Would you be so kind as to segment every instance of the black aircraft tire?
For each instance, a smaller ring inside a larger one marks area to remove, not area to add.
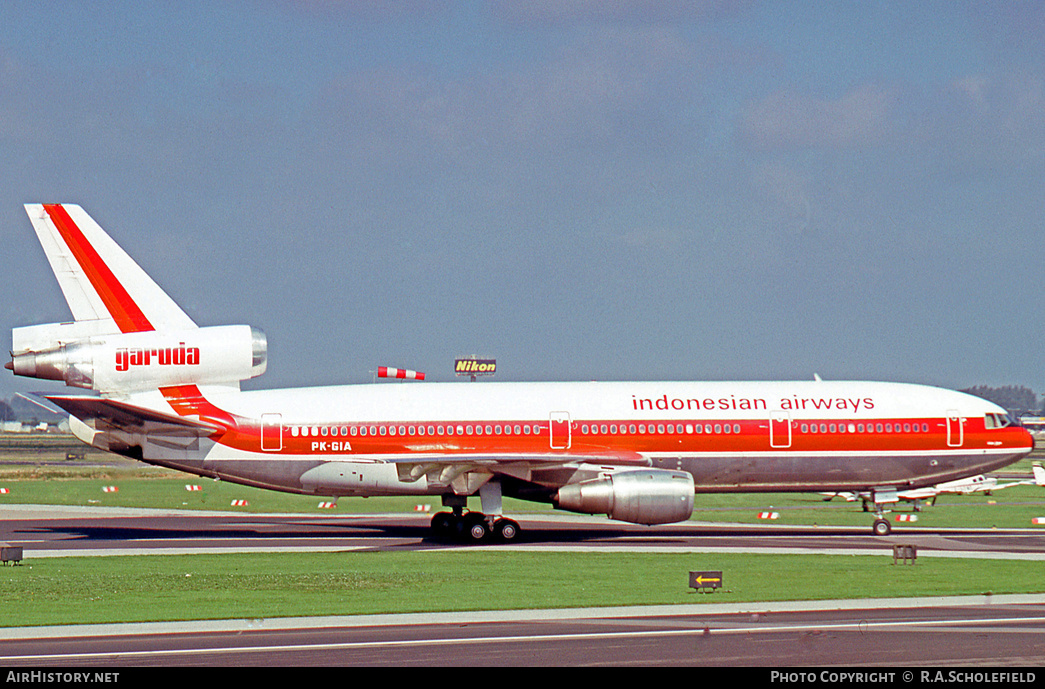
[[[487,538],[491,532],[483,514],[472,512],[464,520],[463,535],[469,540],[475,542],[479,542]]]
[[[438,539],[447,539],[453,537],[456,518],[451,513],[445,512],[441,512],[434,515],[431,521],[431,527],[433,536]]]
[[[498,538],[503,541],[512,541],[519,535],[519,525],[514,520],[508,519],[501,519],[496,522],[494,526]]]

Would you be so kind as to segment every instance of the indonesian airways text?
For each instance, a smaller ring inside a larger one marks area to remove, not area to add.
[[[767,400],[760,398],[749,398],[732,395],[715,398],[669,398],[666,394],[655,398],[642,398],[632,395],[632,406],[635,411],[650,410],[678,411],[689,410],[768,410]],[[798,410],[827,410],[848,411],[854,414],[861,410],[872,410],[875,405],[873,398],[868,397],[858,398],[802,398],[795,396],[781,398],[777,409],[785,411]]]

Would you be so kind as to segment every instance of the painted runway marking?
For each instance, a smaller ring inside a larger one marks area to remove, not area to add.
[[[755,626],[716,628],[702,626],[684,629],[638,631],[578,633],[476,637],[456,637],[444,639],[419,639],[230,647],[202,647],[140,651],[126,650],[107,652],[0,656],[0,662],[40,662],[70,660],[98,660],[115,658],[179,656],[183,655],[321,651],[326,650],[342,650],[531,642],[580,641],[600,641],[628,638],[676,637],[709,634],[714,635],[762,634],[852,630],[864,632],[874,629],[899,629],[925,627],[953,627],[970,626],[969,631],[983,632],[983,625],[1034,624],[1045,624],[1045,616],[964,619],[860,621],[829,623],[766,623]]]

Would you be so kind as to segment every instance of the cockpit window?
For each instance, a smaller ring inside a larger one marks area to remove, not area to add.
[[[985,415],[985,429],[1003,428],[1009,426],[1011,422],[1006,414],[1001,414],[989,413]]]

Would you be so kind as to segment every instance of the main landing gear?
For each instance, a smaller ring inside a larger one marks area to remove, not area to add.
[[[431,522],[433,536],[440,540],[466,541],[475,543],[495,540],[502,542],[509,542],[517,538],[520,532],[519,523],[502,516],[501,497],[501,484],[497,481],[490,481],[482,486],[479,491],[482,504],[482,512],[465,511],[468,496],[449,494],[442,497],[443,505],[451,508],[453,512],[440,512],[434,515]]]
[[[463,512],[462,508],[455,507],[453,512],[440,512],[433,516],[431,523],[433,535],[437,540],[458,540],[472,542],[481,542],[494,540],[508,542],[515,539],[521,531],[518,523],[513,520],[493,515],[489,516],[479,512]]]

